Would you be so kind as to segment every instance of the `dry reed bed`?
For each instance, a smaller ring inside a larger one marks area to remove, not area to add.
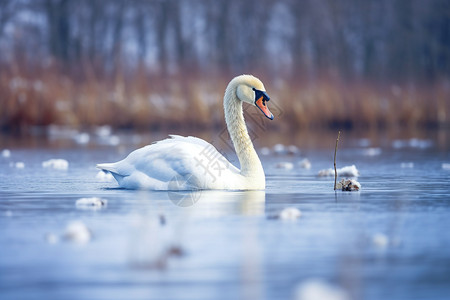
[[[94,76],[85,76],[82,80],[72,78],[54,70],[45,70],[36,75],[26,75],[20,72],[0,72],[0,127],[7,131],[26,131],[30,126],[56,124],[77,127],[86,127],[109,124],[117,128],[174,128],[178,127],[207,128],[222,126],[223,122],[222,98],[228,79],[223,76],[155,77],[138,72],[133,76],[120,75],[108,80],[99,79]],[[365,83],[340,83],[330,80],[319,80],[311,85],[299,80],[275,80],[276,84],[271,84],[272,80],[265,80],[272,102],[268,104],[275,110],[276,121],[272,128],[282,129],[349,127],[366,128],[417,127],[449,125],[450,101],[450,84],[443,82],[420,87],[414,86],[386,85],[382,87]]]

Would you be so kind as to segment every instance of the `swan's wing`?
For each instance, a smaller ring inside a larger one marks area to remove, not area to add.
[[[172,137],[136,150],[129,154],[124,160],[111,164],[99,164],[98,167],[111,172],[122,187],[129,188],[146,188],[159,190],[178,189],[226,189],[229,181],[225,178],[232,179],[239,175],[239,170],[234,166],[211,144],[201,139],[193,137],[171,136]]]

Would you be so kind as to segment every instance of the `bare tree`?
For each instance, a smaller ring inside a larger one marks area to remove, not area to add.
[[[17,45],[32,58],[37,43],[48,56],[73,69],[87,65],[104,74],[114,73],[120,65],[130,65],[131,57],[141,65],[146,57],[155,57],[161,74],[169,74],[169,70],[182,71],[195,65],[207,72],[215,71],[236,73],[257,70],[274,70],[278,56],[290,54],[292,58],[291,75],[307,75],[312,78],[320,74],[330,74],[349,79],[361,78],[369,80],[436,80],[450,77],[450,2],[446,0],[406,0],[343,0],[339,1],[327,0],[218,0],[214,1],[204,0],[132,0],[38,0],[34,1],[2,0],[0,4],[0,38],[3,43],[3,55],[8,48],[11,54]],[[267,50],[272,40],[276,40],[278,53]],[[36,15],[35,20],[45,20],[45,22],[31,22],[22,16]],[[17,26],[6,34],[4,29],[7,24]],[[280,8],[285,11],[282,15],[272,16]],[[285,22],[281,17],[286,17],[293,22]],[[43,57],[36,57],[36,62],[43,61]],[[128,49],[136,49],[130,55]]]

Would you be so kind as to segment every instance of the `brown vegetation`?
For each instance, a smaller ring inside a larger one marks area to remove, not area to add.
[[[75,127],[86,127],[105,124],[109,124],[117,128],[172,128],[181,127],[211,128],[223,125],[222,96],[230,76],[209,76],[192,73],[188,76],[159,77],[147,74],[142,70],[131,75],[120,73],[112,79],[104,79],[86,74],[83,79],[75,79],[51,67],[34,72],[21,72],[19,68],[2,68],[0,75],[0,127],[10,131],[25,131],[31,126],[57,124]],[[312,83],[295,79],[264,79],[271,101],[268,106],[273,110],[276,120],[271,128],[290,130],[300,128],[365,128],[424,127],[449,125],[450,103],[450,87],[447,81],[425,86],[387,85],[383,86],[361,82],[340,82],[336,80],[319,80]]]
[[[373,0],[369,1],[285,0],[191,0],[185,1],[63,0],[28,1],[2,0],[0,4],[0,129],[23,131],[35,125],[62,124],[77,127],[110,124],[118,128],[181,127],[209,128],[223,125],[222,95],[226,84],[235,74],[252,73],[263,80],[272,98],[270,105],[277,120],[269,127],[274,129],[319,128],[360,128],[427,127],[449,124],[450,74],[450,2],[446,0]]]

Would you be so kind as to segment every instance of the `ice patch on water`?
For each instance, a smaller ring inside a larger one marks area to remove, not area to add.
[[[49,233],[45,235],[45,239],[47,243],[51,244],[55,244],[59,242],[59,238],[56,234],[52,233]]]
[[[402,162],[400,166],[402,167],[400,168],[414,168],[414,163],[412,162]]]
[[[279,214],[279,218],[283,220],[293,220],[298,219],[301,215],[301,211],[298,209],[293,207],[289,207],[282,210]]]
[[[404,141],[400,140],[394,140],[392,143],[392,147],[396,149],[401,149],[406,147],[407,145],[408,144]]]
[[[310,163],[309,159],[305,158],[303,159],[299,162],[299,166],[302,168],[306,169],[310,169],[311,167],[311,161]]]
[[[280,162],[276,164],[275,167],[279,169],[292,170],[293,168],[293,163],[289,162]]]
[[[372,243],[379,248],[385,248],[387,247],[389,243],[389,239],[385,234],[381,233],[377,233],[372,236]]]
[[[348,300],[351,298],[346,291],[338,286],[332,285],[320,279],[310,279],[303,282],[296,287],[294,300]]]
[[[79,133],[73,136],[73,138],[77,144],[84,145],[89,143],[90,139],[90,135],[88,133],[82,132],[84,133]]]
[[[11,155],[11,154],[10,150],[6,149],[4,149],[3,151],[2,149],[1,156],[5,158],[9,158]]]
[[[381,148],[368,148],[363,150],[363,155],[368,156],[379,156],[382,152]]]
[[[10,163],[10,166],[12,166],[18,169],[24,169],[25,167],[25,163],[23,162],[17,162],[15,163]]]
[[[111,126],[107,125],[103,125],[105,126],[98,126],[95,130],[96,135],[100,137],[106,137],[111,135],[112,131],[112,130]]]
[[[110,172],[99,171],[96,176],[96,179],[102,182],[114,182],[115,180],[113,176]]]
[[[77,207],[99,207],[106,206],[107,204],[107,200],[105,199],[100,198],[96,197],[91,197],[89,198],[81,198],[77,200],[75,204],[76,204]]]
[[[396,149],[400,149],[410,147],[410,148],[421,149],[427,149],[432,147],[434,143],[430,140],[424,140],[416,138],[412,138],[408,140],[394,140],[392,143],[392,147]]]
[[[411,138],[408,143],[411,148],[425,149],[432,147],[433,143],[432,141],[428,140],[423,140],[415,138]]]
[[[69,162],[67,160],[63,159],[52,159],[42,162],[42,167],[45,168],[59,170],[67,170],[69,166]]]
[[[299,155],[300,153],[300,151],[298,147],[294,145],[290,145],[286,148],[287,154],[292,155]]]
[[[80,244],[84,244],[90,241],[91,237],[91,233],[90,231],[84,223],[80,221],[71,221],[67,226],[64,232],[64,238],[69,241]]]
[[[352,166],[346,166],[337,170],[337,175],[340,176],[354,177],[358,177],[360,174],[359,170],[357,169],[355,165],[350,165]],[[335,173],[334,169],[330,168],[328,169],[321,170],[318,172],[318,176],[321,177],[333,176],[336,174]]]
[[[114,135],[110,136],[107,140],[107,143],[112,146],[116,146],[119,145],[120,141],[120,138],[118,136]]]
[[[51,139],[65,139],[72,138],[79,133],[74,129],[68,127],[55,125],[51,125],[47,127],[47,133]]]
[[[116,146],[120,144],[120,140],[119,136],[115,135],[109,135],[107,136],[101,136],[99,142],[100,144],[105,145],[112,146]]]
[[[268,156],[266,155],[270,155],[271,152],[269,148],[267,147],[262,147],[260,150],[261,155]]]
[[[278,155],[281,155],[286,154],[286,147],[284,145],[280,144],[275,144],[273,148],[273,152]]]

